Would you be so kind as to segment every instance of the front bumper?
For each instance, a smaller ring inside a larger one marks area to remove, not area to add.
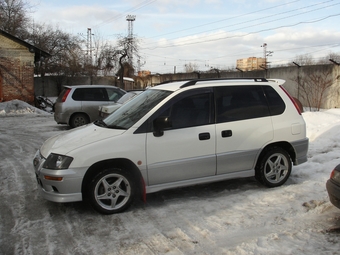
[[[331,203],[335,206],[340,209],[340,186],[330,179],[326,182],[326,187],[329,197]]]
[[[42,167],[46,159],[40,155],[38,150],[33,161],[34,168],[36,177],[38,184],[38,188],[43,198],[50,201],[63,203],[64,202],[71,202],[82,201],[82,195],[81,191],[82,181],[85,173],[87,169],[83,168],[60,170],[54,170],[46,169]],[[46,178],[57,178],[62,176],[62,180],[49,180]]]

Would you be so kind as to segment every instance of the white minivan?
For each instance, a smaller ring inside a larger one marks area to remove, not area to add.
[[[148,89],[103,120],[62,133],[47,140],[36,153],[33,163],[42,196],[48,200],[56,202],[88,201],[99,213],[109,214],[123,211],[138,197],[145,198],[145,194],[167,189],[230,179],[253,176],[264,185],[268,187],[276,187],[285,183],[291,172],[292,164],[297,165],[307,161],[308,141],[305,122],[298,107],[293,99],[282,86],[284,80],[269,80],[262,78],[244,79],[214,79],[182,81],[159,85]]]

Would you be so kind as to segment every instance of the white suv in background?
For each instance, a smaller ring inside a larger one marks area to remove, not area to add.
[[[47,140],[37,152],[33,162],[42,197],[55,202],[68,202],[86,200],[100,213],[109,214],[123,211],[138,197],[161,190],[237,178],[255,176],[257,180],[267,187],[276,187],[285,183],[292,171],[292,164],[297,165],[307,161],[308,141],[304,119],[294,101],[282,86],[284,80],[268,80],[261,78],[253,79],[217,79],[182,81],[160,85],[150,88],[121,107],[105,119],[77,129],[65,132]]]

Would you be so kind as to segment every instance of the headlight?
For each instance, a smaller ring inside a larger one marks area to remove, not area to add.
[[[51,153],[47,158],[43,166],[43,168],[55,170],[67,169],[71,163],[73,159],[72,157],[56,154]]]

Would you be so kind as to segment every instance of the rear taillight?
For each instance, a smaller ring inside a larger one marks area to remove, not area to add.
[[[334,178],[335,174],[335,170],[332,170],[331,174],[330,175],[330,179]]]
[[[294,99],[283,86],[280,85],[279,87],[283,90],[290,99],[294,105],[297,111],[300,115],[302,114],[300,109],[297,103]]]
[[[330,179],[331,179],[336,182],[339,183],[340,183],[340,172],[335,169],[331,172]]]
[[[62,98],[61,102],[65,102],[67,97],[71,90],[70,88],[66,90]]]

